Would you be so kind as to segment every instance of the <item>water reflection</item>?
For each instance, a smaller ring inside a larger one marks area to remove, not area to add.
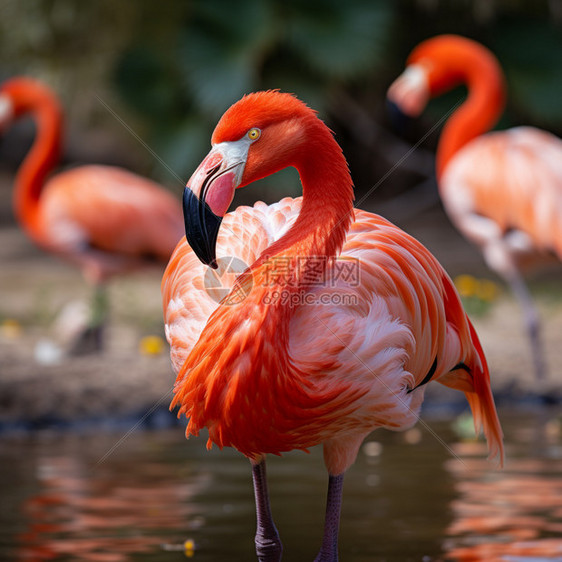
[[[483,458],[485,449],[482,443],[466,443],[453,445],[453,450],[462,457],[462,462],[448,460],[444,465],[453,476],[458,497],[449,504],[455,517],[445,532],[452,537],[444,543],[448,559],[461,561],[514,562],[552,560],[562,560],[562,497],[562,452],[559,443],[558,421],[542,426],[542,433],[537,433],[537,427],[517,426],[508,448],[508,457],[505,468],[500,471],[490,471],[490,466]]]
[[[203,439],[186,442],[180,429],[132,435],[105,457],[123,435],[48,435],[0,440],[0,560],[55,561],[81,560],[107,562],[138,560],[170,562],[192,557],[199,562],[253,560],[254,508],[249,464],[243,457],[230,450],[206,452]],[[507,436],[507,461],[505,469],[497,472],[486,460],[482,442],[459,442],[448,423],[429,422],[434,432],[450,445],[461,461],[453,457],[433,435],[420,427],[407,433],[375,432],[363,449],[345,484],[341,537],[341,560],[347,562],[373,561],[400,562],[408,561],[441,562],[447,561],[528,562],[562,559],[562,452],[557,424],[538,441],[536,420],[504,419]],[[320,542],[327,480],[320,449],[308,455],[299,453],[271,459],[269,473],[273,512],[285,543],[285,560],[313,560]]]
[[[19,560],[74,560],[116,562],[130,560],[130,553],[148,553],[162,550],[169,540],[178,540],[186,531],[197,529],[202,523],[190,500],[207,485],[208,476],[170,469],[169,465],[154,462],[147,458],[136,458],[129,449],[125,455],[121,451],[107,464],[95,465],[100,458],[95,451],[103,451],[103,446],[81,451],[79,442],[71,437],[62,451],[59,443],[47,448],[45,443],[36,444],[44,453],[31,458],[37,491],[22,501],[20,511],[26,522],[26,529],[16,536],[18,547],[15,558]],[[91,439],[84,439],[84,446],[92,445]],[[156,458],[158,450],[152,450]]]

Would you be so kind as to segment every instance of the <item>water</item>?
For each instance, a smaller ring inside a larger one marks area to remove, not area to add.
[[[0,560],[76,560],[109,562],[136,561],[173,562],[192,557],[195,561],[246,561],[255,559],[253,541],[255,518],[249,462],[232,450],[206,452],[204,437],[186,442],[181,427],[151,432],[133,433],[123,440],[124,433],[49,433],[0,437]],[[420,425],[404,434],[379,431],[373,434],[346,477],[340,539],[341,562],[383,561],[481,561],[536,562],[562,559],[562,453],[559,421],[551,419],[546,425],[535,416],[503,415],[508,457],[505,469],[497,471],[486,461],[483,443],[461,440],[449,423],[427,420],[432,432]],[[327,481],[320,449],[268,459],[268,469],[272,508],[284,545],[285,561],[313,560],[320,543]]]

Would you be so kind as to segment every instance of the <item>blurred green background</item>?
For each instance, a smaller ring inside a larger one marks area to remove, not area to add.
[[[167,0],[151,1],[3,0],[0,4],[0,80],[20,73],[35,76],[50,84],[61,97],[68,117],[65,163],[101,162],[121,164],[157,180],[178,192],[208,149],[211,132],[223,111],[246,92],[274,87],[295,93],[316,109],[337,135],[350,164],[359,197],[379,181],[406,152],[459,97],[458,91],[433,101],[421,119],[400,134],[392,128],[385,104],[386,88],[402,70],[408,53],[420,40],[441,33],[459,33],[480,41],[495,51],[507,75],[510,102],[499,127],[532,124],[562,134],[562,2],[558,0],[268,0]],[[438,136],[438,130],[381,185],[363,206],[372,207],[433,176],[433,152]],[[264,181],[246,197],[274,202],[284,195],[297,195],[300,189],[293,170]],[[1,160],[14,168],[21,162],[34,133],[31,123],[21,124],[1,146]]]

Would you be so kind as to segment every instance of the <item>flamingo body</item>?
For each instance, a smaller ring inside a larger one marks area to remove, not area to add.
[[[530,127],[519,127],[505,131],[487,132],[494,126],[505,104],[505,86],[501,66],[490,51],[474,41],[454,35],[443,35],[426,40],[416,47],[409,56],[406,70],[393,82],[388,91],[388,98],[408,115],[417,116],[430,99],[462,83],[468,87],[468,97],[451,115],[443,128],[437,149],[436,166],[439,191],[446,211],[454,224],[469,240],[479,246],[489,267],[508,283],[521,304],[533,354],[536,378],[543,379],[546,372],[539,334],[539,316],[520,272],[529,266],[550,260],[553,255],[562,260],[562,141],[552,134]]]
[[[168,260],[181,234],[183,224],[177,200],[156,183],[116,167],[96,165],[78,167],[62,172],[47,180],[42,190],[39,209],[36,216],[28,228],[33,239],[41,246],[79,264],[86,277],[99,281],[142,265],[151,259],[163,262]]]
[[[363,438],[375,428],[405,429],[416,422],[427,381],[434,380],[465,392],[473,410],[477,427],[483,426],[492,455],[503,456],[501,431],[493,402],[485,357],[451,280],[435,259],[423,246],[384,218],[352,208],[352,185],[345,159],[329,130],[306,105],[287,93],[263,92],[247,95],[225,112],[213,134],[213,148],[189,180],[184,197],[187,238],[195,243],[193,251],[183,238],[176,247],[162,281],[164,316],[173,365],[177,375],[172,405],[188,417],[187,436],[208,428],[210,444],[235,447],[252,461],[258,523],[255,546],[260,560],[280,560],[281,544],[270,513],[265,484],[265,456],[323,444],[325,464],[330,475],[325,534],[319,560],[337,560],[337,537],[343,473],[354,461]],[[303,198],[283,200],[270,206],[260,202],[224,215],[235,189],[292,164],[298,169],[303,186]],[[219,277],[225,273],[220,261],[234,256],[249,266],[229,281],[230,292],[218,303],[210,290],[209,269],[198,260],[216,268]],[[340,274],[346,265],[356,269],[352,275]]]
[[[543,254],[554,253],[562,260],[562,141],[550,133],[531,127],[518,127],[506,131],[494,132],[475,138],[458,151],[445,168],[440,184],[440,194],[450,216],[461,231],[469,238],[482,245],[480,238],[484,233],[473,232],[465,221],[478,214],[493,222],[498,231],[498,236],[509,236],[520,241],[520,246],[512,245],[514,254]]]
[[[250,293],[236,303],[221,307],[202,286],[206,269],[183,239],[176,248],[163,280],[166,330],[175,370],[179,373],[174,403],[182,404],[180,411],[190,418],[188,433],[197,434],[204,426],[209,428],[210,441],[220,446],[233,446],[250,457],[312,447],[320,443],[346,441],[357,434],[361,440],[376,427],[406,429],[416,422],[425,387],[409,392],[423,381],[437,357],[437,367],[431,379],[438,380],[462,362],[486,380],[485,361],[448,276],[429,252],[421,244],[383,218],[363,211],[357,211],[337,263],[357,265],[361,283],[334,278],[333,270],[322,283],[307,289],[307,302],[329,304],[295,306],[283,336],[277,311],[266,305],[283,289],[267,286],[264,274],[254,274]],[[285,199],[269,207],[260,202],[252,208],[242,207],[227,215],[217,243],[218,255],[234,256],[250,264],[293,225],[302,206],[300,199]],[[495,420],[484,413],[487,434],[495,444],[493,454],[497,454],[500,431]],[[343,472],[354,459],[353,450],[343,464],[328,467],[331,474]],[[485,412],[493,407],[488,389],[478,397]],[[461,371],[456,387],[468,389]],[[447,377],[442,382],[455,386],[454,381]]]

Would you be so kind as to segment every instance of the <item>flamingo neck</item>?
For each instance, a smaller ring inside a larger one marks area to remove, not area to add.
[[[303,197],[301,211],[294,225],[284,236],[267,248],[252,266],[254,271],[266,261],[274,264],[275,257],[292,259],[298,276],[298,269],[305,267],[307,260],[314,259],[318,261],[318,267],[326,266],[332,258],[337,257],[343,245],[348,230],[353,219],[353,185],[346,161],[339,146],[326,126],[320,121],[315,119],[318,123],[317,135],[307,146],[306,153],[295,166],[298,170],[303,188]]]
[[[446,72],[443,79],[437,84],[432,84],[432,95],[436,95],[461,83],[467,84],[468,96],[466,100],[447,122],[443,129],[438,147],[436,160],[437,176],[440,179],[447,165],[455,154],[471,140],[491,129],[496,123],[505,105],[505,88],[503,74],[495,57],[485,48],[471,41],[451,42],[443,57],[443,62],[446,66]]]
[[[62,131],[62,111],[57,101],[51,93],[44,88],[38,86],[27,88],[21,98],[16,101],[17,110],[16,115],[31,114],[36,124],[36,136],[32,146],[19,169],[15,178],[14,207],[16,216],[25,229],[31,234],[35,232],[37,224],[40,194],[46,177],[59,160]]]

